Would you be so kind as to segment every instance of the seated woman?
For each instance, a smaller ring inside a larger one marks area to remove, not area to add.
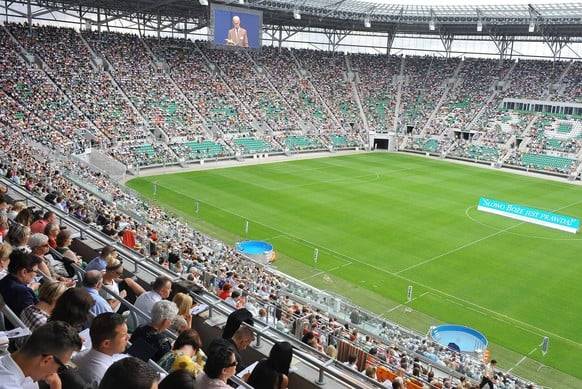
[[[280,342],[274,344],[267,359],[261,360],[253,370],[247,379],[247,383],[254,388],[259,389],[284,389],[288,387],[288,376],[293,353],[291,344],[287,342]]]
[[[30,305],[23,310],[20,316],[23,323],[32,331],[46,323],[53,311],[57,301],[67,288],[63,283],[54,281],[47,281],[42,284],[39,289],[39,301],[34,305]]]
[[[72,235],[71,231],[67,229],[63,229],[58,232],[55,239],[56,246],[55,250],[62,255],[60,259],[64,264],[64,266],[70,278],[75,274],[73,267],[70,265],[74,264],[81,265],[81,260],[69,247],[72,243]],[[49,238],[49,244],[50,242],[50,236]]]
[[[178,314],[184,318],[189,328],[193,327],[192,326],[192,319],[191,310],[193,305],[193,301],[192,297],[187,294],[179,292],[174,297],[172,301],[178,306],[179,312]]]
[[[195,376],[199,375],[203,370],[206,362],[206,356],[201,348],[202,344],[198,334],[194,329],[190,329],[181,333],[175,342],[171,351],[167,353],[160,359],[158,363],[160,367],[169,372],[181,369],[186,370]]]

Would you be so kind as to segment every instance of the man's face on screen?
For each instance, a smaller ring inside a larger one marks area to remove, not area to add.
[[[240,18],[238,16],[234,16],[236,17],[233,17],[232,22],[233,20],[233,25],[235,28],[239,28],[240,26]]]

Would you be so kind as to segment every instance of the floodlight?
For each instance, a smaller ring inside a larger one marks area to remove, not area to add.
[[[429,22],[429,30],[431,31],[435,31],[436,29],[436,25],[434,19],[431,19]]]
[[[296,8],[293,12],[293,15],[294,19],[299,20],[301,20],[301,15],[297,9]]]
[[[536,21],[532,20],[530,22],[528,31],[531,33],[533,33],[535,30],[535,22]]]
[[[208,6],[208,0],[199,0],[200,5],[204,6]]]
[[[370,28],[371,26],[371,22],[369,17],[366,17],[364,20],[364,24],[365,28]]]
[[[245,3],[245,1],[243,0],[238,0],[238,2],[240,5],[244,5]]]
[[[483,28],[483,24],[481,20],[478,20],[477,25],[477,32],[482,32]]]

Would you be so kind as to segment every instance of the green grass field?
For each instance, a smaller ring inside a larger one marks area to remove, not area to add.
[[[339,293],[376,313],[425,333],[430,325],[445,322],[469,325],[483,332],[491,343],[492,356],[500,361],[503,368],[510,369],[527,354],[513,372],[554,388],[582,388],[582,237],[476,211],[479,196],[484,196],[553,211],[582,218],[582,187],[404,154],[369,153],[193,172],[134,179],[127,184],[150,199],[186,218],[196,227],[230,243],[242,239],[244,220],[251,222],[248,237],[269,240],[278,252],[277,268],[312,285]],[[405,301],[407,285],[414,285],[413,313],[393,308]],[[550,351],[544,358],[537,348],[544,336],[550,336]],[[321,252],[316,265],[312,257],[314,247]],[[158,182],[157,196],[153,196],[153,180]],[[195,200],[200,200],[199,214],[195,213]]]

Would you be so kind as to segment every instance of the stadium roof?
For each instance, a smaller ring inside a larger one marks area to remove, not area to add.
[[[519,5],[440,5],[428,6],[386,3],[357,0],[246,0],[244,5],[240,5],[238,0],[210,1],[210,2],[235,6],[242,6],[264,11],[264,23],[268,25],[320,28],[342,30],[373,31],[377,32],[461,35],[547,36],[582,37],[582,3]],[[110,0],[37,0],[31,2],[45,7],[55,9],[77,9],[81,7],[88,11],[98,9],[107,10],[108,16],[104,21],[118,18],[142,15],[159,15],[165,18],[197,20],[201,24],[208,19],[209,7],[201,5],[198,0],[126,0],[122,1]],[[302,16],[299,20],[293,17],[294,11]],[[481,31],[477,31],[478,24],[482,26]],[[369,21],[369,27],[365,26],[364,21]],[[532,32],[530,25],[535,26]],[[16,2],[27,3],[22,0]]]

